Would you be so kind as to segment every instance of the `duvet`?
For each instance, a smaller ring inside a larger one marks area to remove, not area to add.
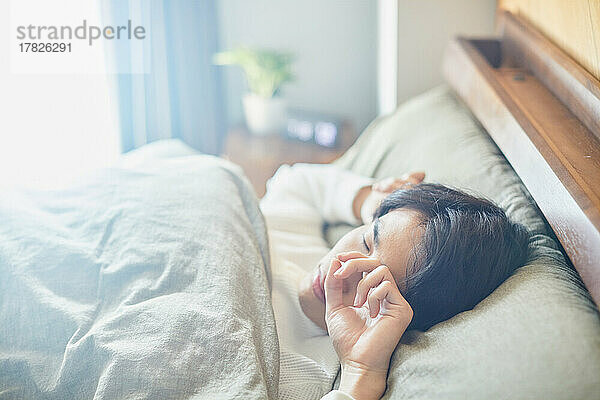
[[[65,191],[2,193],[0,200],[0,399],[163,399],[276,398],[279,367],[279,352],[270,294],[269,256],[264,221],[251,188],[233,165],[211,156],[192,155],[184,157],[152,160],[134,168],[108,168]]]

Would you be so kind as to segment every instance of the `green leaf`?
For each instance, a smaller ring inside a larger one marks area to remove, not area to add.
[[[244,47],[239,47],[230,51],[218,53],[213,56],[213,63],[217,65],[234,65],[239,66],[244,70],[250,91],[260,96],[269,98],[275,95],[279,92],[282,85],[293,80],[294,76],[291,70],[291,66],[294,57],[288,53],[273,50],[257,49],[252,49]]]

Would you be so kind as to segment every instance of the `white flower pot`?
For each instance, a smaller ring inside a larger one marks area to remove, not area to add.
[[[256,135],[264,135],[280,133],[284,129],[286,122],[286,103],[284,99],[276,97],[270,98],[265,98],[252,93],[249,93],[243,96],[243,107],[247,126],[250,132]]]

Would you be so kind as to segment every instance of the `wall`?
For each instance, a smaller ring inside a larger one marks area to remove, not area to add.
[[[360,131],[376,116],[377,2],[368,0],[252,0],[219,0],[220,48],[227,49],[240,45],[279,49],[293,52],[297,58],[294,67],[297,79],[283,88],[283,94],[291,107],[328,113],[349,118]],[[241,98],[247,87],[240,69],[229,67],[225,71],[225,82],[230,126],[243,122]]]
[[[496,0],[398,0],[398,75],[397,79],[398,91],[397,99],[399,103],[413,96],[442,83],[441,64],[444,48],[449,39],[457,34],[480,35],[493,35]]]
[[[567,2],[563,0],[500,0],[500,7],[519,15],[528,20],[556,44],[577,61],[595,77],[600,80],[600,0],[574,0]]]

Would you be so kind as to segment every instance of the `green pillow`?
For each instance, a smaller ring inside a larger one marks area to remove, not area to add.
[[[407,171],[424,170],[427,174],[426,181],[448,184],[491,199],[504,208],[512,219],[525,225],[532,233],[529,262],[519,269],[495,291],[473,309],[435,326],[426,332],[406,332],[392,359],[385,399],[534,399],[583,399],[600,398],[600,319],[598,311],[575,271],[569,267],[543,217],[521,181],[493,142],[468,109],[445,85],[432,90],[405,103],[393,114],[375,120],[337,163],[358,173],[375,177],[398,176]],[[332,226],[326,233],[333,242],[346,228]]]

